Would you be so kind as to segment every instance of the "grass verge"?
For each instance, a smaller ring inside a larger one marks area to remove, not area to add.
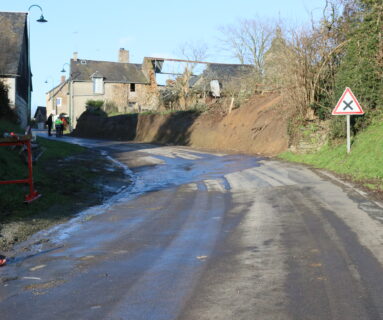
[[[120,187],[129,183],[122,170],[95,151],[68,143],[38,138],[38,143],[45,151],[33,168],[35,187],[42,197],[27,205],[23,201],[25,195],[29,192],[28,185],[15,184],[11,185],[0,185],[0,251],[10,249],[12,245],[25,239],[35,232],[66,220],[82,209],[101,203],[104,199],[111,196]],[[0,147],[0,180],[17,179],[23,179],[28,176],[27,165],[21,158],[19,154],[19,147],[13,149],[9,147]],[[10,124],[0,120],[0,131],[13,129]],[[115,188],[104,188],[109,185]]]
[[[287,152],[279,155],[279,158],[289,161],[305,163],[312,165],[317,168],[327,169],[351,179],[372,191],[383,192],[383,123],[379,122],[372,125],[352,139],[351,153],[347,155],[345,143],[335,146],[327,145],[317,152],[310,154],[295,154],[291,152]]]

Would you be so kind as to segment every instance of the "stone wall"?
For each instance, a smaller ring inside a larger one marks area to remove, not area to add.
[[[124,115],[109,117],[104,113],[96,114],[86,111],[79,118],[76,128],[73,133],[73,135],[89,138],[96,138],[118,140],[134,140],[136,136],[136,133],[138,114]]]

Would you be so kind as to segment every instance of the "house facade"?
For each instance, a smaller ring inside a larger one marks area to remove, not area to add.
[[[129,51],[120,48],[117,62],[82,59],[75,53],[70,61],[70,76],[68,80],[62,79],[60,84],[46,93],[46,101],[47,113],[56,115],[65,114],[69,116],[72,127],[76,126],[77,120],[86,109],[87,101],[92,100],[100,100],[104,102],[103,109],[109,113],[124,113],[156,110],[163,106],[163,94],[168,86],[158,85],[156,75],[163,73],[162,68],[165,61],[190,62],[185,60],[145,57],[142,64],[129,63]],[[224,64],[201,62],[208,65],[201,75],[190,78],[189,87],[206,92],[211,91],[213,96],[220,97],[221,90],[230,91],[245,91],[244,85],[253,78],[254,67],[250,65]],[[185,104],[192,101],[184,101]]]
[[[59,84],[52,89],[46,93],[46,107],[47,117],[51,114],[55,115],[59,115],[63,113],[69,115],[69,80],[66,80],[65,76],[62,76]]]
[[[37,126],[37,127],[39,130],[43,130],[45,126],[45,124],[47,120],[46,107],[44,106],[38,106],[33,117],[36,122]]]
[[[151,71],[150,72],[151,64],[140,64],[129,63],[129,51],[122,48],[119,51],[119,57],[118,62],[100,61],[83,59],[79,59],[76,52],[70,62],[70,78],[66,80],[62,80],[60,84],[51,90],[47,92],[46,97],[47,115],[51,113],[56,114],[66,113],[70,118],[71,123],[74,128],[79,117],[86,109],[86,104],[88,100],[100,100],[104,101],[104,109],[113,112],[136,112],[156,109],[158,102],[156,90],[157,90],[157,85],[152,83],[156,79],[150,77]]]
[[[220,97],[223,91],[229,92],[232,91],[238,91],[244,88],[246,83],[254,79],[254,65],[236,64],[231,64],[209,63],[201,75],[197,76],[191,78],[189,83],[191,87],[204,89],[202,91],[209,91],[215,97]]]
[[[31,75],[28,54],[27,13],[7,12],[0,12],[0,80],[8,87],[8,98],[10,102],[10,107],[15,110],[22,128],[27,126],[30,114],[28,99],[29,99],[28,92],[29,88],[32,89]]]

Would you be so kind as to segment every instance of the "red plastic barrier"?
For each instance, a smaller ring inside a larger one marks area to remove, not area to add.
[[[26,145],[28,153],[28,165],[29,177],[26,179],[16,180],[0,181],[0,185],[5,184],[16,184],[25,183],[29,184],[29,194],[25,196],[25,203],[29,203],[37,199],[41,196],[34,188],[33,181],[32,158],[31,140],[31,136],[30,135],[26,136],[22,136],[0,139],[0,146],[9,146]]]

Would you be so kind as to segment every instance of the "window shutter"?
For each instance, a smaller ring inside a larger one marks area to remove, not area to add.
[[[103,78],[95,78],[93,79],[94,83],[94,93],[97,94],[102,94],[104,93],[103,86]]]

